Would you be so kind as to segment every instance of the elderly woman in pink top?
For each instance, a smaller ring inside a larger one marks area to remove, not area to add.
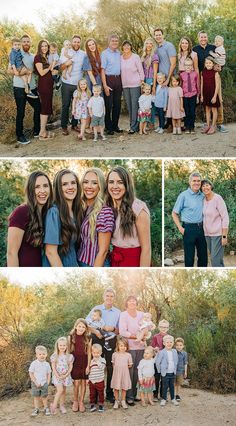
[[[106,200],[106,205],[112,207],[114,211],[116,219],[115,228],[111,241],[113,247],[111,255],[111,267],[135,267],[144,266],[149,267],[151,262],[150,220],[150,213],[148,208],[144,202],[135,197],[133,179],[126,169],[121,166],[115,166],[109,173],[107,177]]]
[[[129,114],[130,122],[130,127],[129,134],[133,134],[138,131],[139,126],[137,118],[138,118],[138,100],[141,94],[141,85],[144,81],[144,73],[141,60],[139,56],[132,52],[132,44],[126,40],[122,45],[123,54],[121,56],[121,76],[123,91]]]
[[[130,376],[132,385],[131,389],[127,391],[126,397],[128,405],[134,405],[134,400],[136,399],[137,391],[138,371],[137,367],[143,356],[145,345],[145,341],[137,341],[137,335],[139,328],[139,324],[143,317],[144,313],[137,310],[137,298],[134,296],[129,296],[126,301],[126,310],[120,314],[119,327],[119,334],[124,337],[128,339],[129,349],[132,358],[133,364],[130,370]]]
[[[203,204],[203,220],[204,232],[207,243],[208,248],[211,256],[211,263],[212,267],[224,267],[223,257],[224,253],[224,247],[227,243],[227,239],[229,223],[229,218],[227,208],[223,198],[219,195],[213,192],[213,185],[210,180],[204,179],[201,184],[201,191],[205,194],[205,198]]]

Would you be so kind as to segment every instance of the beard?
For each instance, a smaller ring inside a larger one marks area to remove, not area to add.
[[[22,50],[27,53],[27,51],[28,53],[30,49],[30,45],[24,45],[23,47],[22,45]]]

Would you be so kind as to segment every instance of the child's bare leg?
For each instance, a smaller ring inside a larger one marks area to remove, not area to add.
[[[39,409],[39,407],[40,397],[35,397],[33,398],[34,402],[34,407],[35,409]]]
[[[127,394],[126,390],[123,390],[122,388],[121,395],[121,400],[124,401],[126,400],[126,392]]]
[[[98,126],[94,126],[93,130],[94,128],[94,139],[96,139],[97,141],[98,135],[98,129],[99,127]]]
[[[206,117],[207,127],[210,127],[211,119],[211,107],[206,106]]]
[[[43,137],[47,135],[46,124],[47,126],[48,116],[46,115],[42,115],[41,113],[40,118],[40,136],[44,136]]]
[[[104,126],[100,126],[100,133],[103,138],[104,135]]]
[[[63,390],[61,395],[59,403],[60,403],[60,406],[63,406],[65,404],[66,392],[66,388],[67,387],[63,386]]]
[[[180,386],[177,382],[175,388],[175,395],[179,395],[180,390]]]
[[[154,405],[153,398],[153,392],[149,392],[147,395],[148,401],[150,405]]]
[[[42,397],[42,401],[44,409],[48,407],[48,397]]]
[[[85,135],[85,131],[86,127],[87,119],[81,119],[81,123],[80,134],[78,135],[79,139],[81,138],[82,140],[86,140]]]
[[[212,126],[215,127],[216,125],[217,118],[218,114],[217,108],[213,107],[211,108],[212,112]]]
[[[58,403],[61,398],[63,391],[63,385],[57,385],[56,388],[56,393],[54,397],[54,400],[52,405],[54,409],[56,409],[58,405]]]
[[[143,133],[146,134],[147,134],[146,127],[147,129],[147,122],[144,122],[143,125]]]
[[[141,122],[140,123],[139,130],[139,134],[142,135],[143,133],[143,124],[145,123]]]
[[[73,392],[74,398],[74,402],[78,402],[79,388],[79,382],[81,381],[77,380],[74,380]]]
[[[145,398],[145,394],[142,392],[140,393],[141,401],[142,406],[146,406]]]
[[[114,396],[116,401],[119,401],[119,390],[115,389],[114,390]]]
[[[67,72],[69,76],[71,76],[72,68],[72,64],[67,67]]]
[[[85,394],[86,390],[86,380],[80,380],[80,385],[79,400],[80,403],[84,401]]]

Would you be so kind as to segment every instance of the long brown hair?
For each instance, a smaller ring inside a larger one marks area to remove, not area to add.
[[[130,174],[124,167],[120,166],[115,166],[109,173],[106,180],[106,205],[112,207],[117,216],[118,212],[116,209],[112,198],[108,191],[108,187],[109,177],[112,172],[117,173],[122,181],[125,187],[125,193],[121,202],[119,210],[120,216],[120,225],[123,237],[128,236],[133,236],[133,226],[136,220],[136,217],[132,209],[132,205],[134,201],[135,197],[134,185],[133,180]]]
[[[76,234],[77,243],[79,243],[80,233],[80,227],[82,220],[82,211],[80,199],[81,199],[81,190],[78,178],[76,174],[72,171],[68,169],[62,169],[55,175],[53,183],[53,192],[54,204],[58,207],[61,224],[61,232],[62,246],[59,247],[60,253],[67,254],[69,250],[70,242],[74,234]],[[76,196],[73,201],[72,205],[72,209],[75,223],[71,220],[69,212],[69,208],[62,191],[62,183],[61,185],[62,177],[67,174],[72,174],[76,180],[77,186],[77,192]]]
[[[45,39],[43,39],[39,41],[37,51],[37,55],[40,56],[40,57],[42,61],[43,69],[47,68],[49,65],[48,60],[49,50],[50,46],[48,41]],[[43,56],[42,51],[42,44],[45,42],[47,44],[48,48],[48,50],[46,54],[46,57]]]
[[[90,65],[91,63],[92,71],[93,75],[96,76],[100,74],[101,70],[101,59],[99,51],[97,45],[96,41],[92,38],[90,38],[86,40],[85,45],[86,52],[89,59]],[[95,43],[96,48],[95,52],[95,56],[93,55],[88,46],[88,44],[91,40],[92,41]]]
[[[192,43],[189,37],[182,37],[179,43],[178,54],[179,59],[182,55],[182,51],[183,53],[181,46],[181,44],[183,40],[187,40],[188,42],[188,44],[187,57],[191,57],[192,49]]]
[[[27,180],[25,188],[25,201],[29,209],[29,223],[26,230],[26,237],[28,242],[33,240],[33,246],[37,247],[41,246],[43,242],[44,230],[43,222],[48,209],[52,206],[52,185],[50,181],[48,176],[43,172],[39,171],[35,171],[30,174]],[[35,186],[37,178],[43,175],[48,181],[50,192],[48,199],[44,206],[43,205],[42,210],[39,209],[36,198],[35,191]]]
[[[68,343],[69,352],[71,353],[74,352],[75,348],[76,334],[77,336],[76,330],[77,326],[79,323],[83,323],[85,325],[86,329],[83,335],[84,344],[85,352],[87,353],[89,352],[90,344],[91,338],[90,340],[89,333],[89,328],[87,323],[85,319],[81,318],[77,319],[72,329],[69,334]]]

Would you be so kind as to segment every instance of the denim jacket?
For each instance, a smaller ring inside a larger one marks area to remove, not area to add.
[[[167,351],[166,349],[162,349],[156,356],[155,361],[158,373],[161,373],[161,376],[165,377],[168,369],[168,358]],[[176,349],[172,349],[174,365],[174,374],[176,374],[176,372],[178,361],[178,357]]]

